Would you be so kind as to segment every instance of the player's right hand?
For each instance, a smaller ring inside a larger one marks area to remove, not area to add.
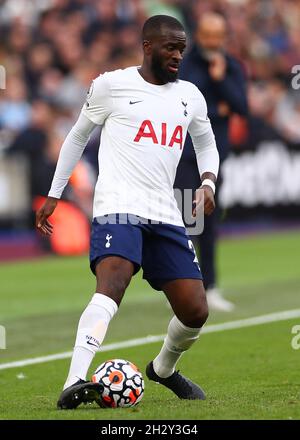
[[[50,197],[48,197],[43,205],[36,213],[36,226],[39,231],[45,235],[51,235],[53,231],[53,225],[49,222],[48,217],[50,217],[54,211],[57,205],[58,201],[58,199]]]
[[[193,199],[194,208],[192,214],[193,217],[196,217],[197,211],[203,208],[205,216],[206,215],[211,215],[215,208],[215,205],[214,194],[210,186],[204,185],[202,186],[196,190],[194,200]]]

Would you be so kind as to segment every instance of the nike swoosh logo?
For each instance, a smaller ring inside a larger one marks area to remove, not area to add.
[[[143,100],[139,100],[137,101],[131,101],[128,103],[132,105],[133,104],[139,103],[144,101]]]
[[[90,342],[91,341],[87,341],[87,344],[94,346],[98,348],[99,346]]]

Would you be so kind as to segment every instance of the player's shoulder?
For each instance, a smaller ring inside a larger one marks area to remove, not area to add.
[[[192,82],[185,80],[180,79],[176,82],[178,86],[178,88],[179,88],[187,93],[191,94],[192,95],[201,95],[203,96],[201,92],[198,88],[198,87],[193,84]]]
[[[99,74],[92,82],[90,88],[88,92],[88,97],[90,100],[93,96],[95,100],[105,96],[111,96],[115,88],[124,88],[129,82],[134,80],[133,75],[134,73],[133,68],[127,68],[123,69],[118,69],[113,71],[109,71]]]
[[[178,80],[177,81],[178,89],[188,97],[192,99],[197,99],[205,102],[205,99],[203,95],[196,85],[190,82],[190,81],[180,79]]]
[[[125,81],[131,78],[134,74],[134,69],[136,69],[136,67],[132,66],[133,67],[129,67],[122,69],[117,69],[112,71],[108,71],[101,74],[97,77],[94,81],[98,83],[103,82],[107,82],[108,84],[112,84],[116,82]]]

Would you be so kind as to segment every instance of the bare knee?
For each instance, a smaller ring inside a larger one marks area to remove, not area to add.
[[[131,278],[133,274],[133,264],[127,260],[123,259],[119,257],[108,257],[103,260],[96,266],[97,288],[97,292],[105,294],[111,298],[119,305],[122,299],[126,289],[130,282]]]
[[[208,307],[203,282],[197,279],[179,279],[168,282],[164,286],[164,291],[168,299],[177,318],[185,325],[192,328],[199,328],[204,325],[208,317]]]
[[[206,304],[202,304],[200,309],[195,312],[193,323],[193,327],[197,325],[197,327],[202,327],[206,322],[208,318],[209,314],[208,306],[206,302],[204,303]]]
[[[190,312],[190,313],[181,319],[182,323],[188,327],[195,328],[200,328],[204,325],[207,320],[209,315],[207,303],[203,302],[201,305],[194,307]]]
[[[129,279],[128,281],[126,277],[124,277],[122,273],[118,273],[118,271],[117,271],[110,276],[107,276],[105,283],[99,283],[102,284],[102,288],[100,287],[100,290],[103,290],[115,297],[118,300],[115,302],[119,303],[121,300],[129,283]]]

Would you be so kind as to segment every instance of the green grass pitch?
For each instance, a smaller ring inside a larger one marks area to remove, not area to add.
[[[56,411],[56,402],[69,367],[69,359],[59,360],[16,368],[0,370],[0,419],[92,419],[96,420],[135,419],[300,419],[300,381],[299,376],[300,350],[291,349],[292,327],[300,323],[300,318],[269,323],[252,327],[203,334],[198,342],[179,361],[178,368],[186,375],[200,384],[207,393],[207,400],[198,402],[178,400],[169,390],[145,379],[145,395],[140,405],[131,409],[101,409],[95,405],[80,407],[74,411]],[[95,280],[88,270],[88,257],[72,258],[58,258],[54,257],[27,262],[3,264],[0,269],[0,324],[5,326],[7,334],[7,350],[0,350],[0,365],[4,363],[72,350],[78,320],[83,309],[94,292]],[[299,309],[300,277],[299,262],[300,232],[291,232],[221,241],[218,258],[220,271],[220,283],[227,298],[236,303],[236,311],[227,314],[212,312],[207,325],[288,310]],[[104,344],[165,333],[171,314],[163,295],[152,290],[138,274],[130,285],[118,314],[112,322]],[[128,359],[137,364],[144,374],[146,364],[158,353],[161,343],[152,343],[143,346],[124,348],[108,352],[98,353],[91,368],[90,373],[103,361],[114,357]]]

